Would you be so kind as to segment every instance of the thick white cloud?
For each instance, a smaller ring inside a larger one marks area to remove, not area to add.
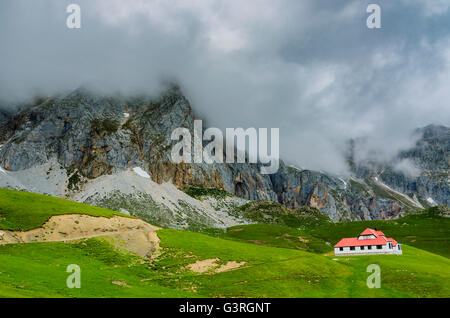
[[[2,0],[0,7],[0,100],[14,100],[36,94],[51,94],[88,84],[104,91],[141,92],[156,94],[163,80],[177,80],[192,102],[197,113],[211,125],[219,127],[280,127],[281,154],[290,163],[309,168],[340,172],[346,171],[342,154],[345,141],[352,137],[371,136],[369,148],[375,148],[383,159],[410,145],[409,132],[414,128],[432,123],[450,125],[449,94],[450,54],[448,1],[378,1],[382,8],[382,30],[370,30],[365,26],[367,1],[311,0],[307,1],[237,0],[112,0],[44,1]],[[65,27],[66,7],[71,2],[79,3],[82,10],[82,30],[70,30]]]
[[[423,10],[423,14],[428,17],[435,15],[441,15],[447,13],[450,7],[450,0],[432,0],[428,1],[418,0],[402,0],[403,4],[406,5],[414,5],[419,7]]]

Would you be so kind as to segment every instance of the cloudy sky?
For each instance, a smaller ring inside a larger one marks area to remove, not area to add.
[[[156,95],[163,81],[176,80],[189,98],[198,116],[208,120],[208,125],[219,127],[280,127],[280,152],[287,162],[298,166],[340,173],[345,171],[342,151],[344,142],[352,137],[371,136],[371,147],[378,149],[380,156],[387,158],[414,141],[408,137],[412,129],[434,123],[450,126],[450,0],[302,0],[132,0],[0,0],[0,98],[5,106],[37,94],[52,94],[87,85],[106,92],[119,91],[126,93],[145,92]],[[366,8],[369,3],[378,3],[382,9],[382,29],[368,29]],[[66,8],[72,2],[81,6],[81,29],[68,29]]]

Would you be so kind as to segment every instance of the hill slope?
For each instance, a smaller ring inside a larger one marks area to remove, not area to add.
[[[353,237],[359,234],[366,228],[377,228],[402,244],[407,244],[449,258],[450,254],[450,226],[449,209],[444,206],[437,206],[407,216],[396,220],[383,220],[344,222],[338,223],[306,220],[300,228],[294,222],[294,226],[284,226],[269,224],[257,224],[237,226],[228,228],[226,232],[217,232],[216,237],[277,247],[291,248],[320,253],[331,252],[334,245],[344,237]]]
[[[0,295],[7,297],[149,297],[377,297],[450,297],[450,260],[412,247],[404,246],[404,256],[328,257],[290,249],[274,248],[213,238],[197,233],[173,230],[160,230],[158,234],[164,249],[159,257],[150,263],[141,261],[134,254],[124,253],[100,237],[71,243],[37,243],[0,246]],[[366,285],[367,274],[366,269],[369,264],[377,264],[381,267],[382,287],[378,289],[368,289]],[[69,264],[78,264],[81,269],[81,289],[68,289],[65,284],[68,275],[65,270]],[[219,271],[228,266],[231,270]]]
[[[357,235],[367,227],[376,228],[383,231],[387,236],[395,238],[399,243],[406,244],[450,258],[450,217],[442,215],[448,212],[448,208],[444,206],[438,206],[412,214],[396,220],[385,221],[381,220],[354,222],[348,222],[320,225],[316,227],[311,227],[306,231],[315,237],[326,241],[335,244],[343,237],[352,237]]]
[[[155,252],[151,258],[139,256],[125,247],[126,239],[105,234],[90,238],[82,238],[65,242],[48,242],[0,245],[0,296],[7,297],[225,297],[450,297],[450,259],[406,245],[402,256],[394,255],[351,257],[332,257],[290,248],[271,247],[213,237],[202,234],[178,230],[164,229],[158,231],[160,249]],[[382,287],[378,289],[369,289],[366,285],[367,274],[366,269],[369,264],[377,264],[381,267]],[[66,269],[69,264],[78,264],[81,269],[81,289],[69,289],[66,285],[67,274]],[[33,214],[32,208],[25,212],[20,204],[16,207],[11,207],[3,217],[4,224],[17,224],[17,215]],[[52,199],[57,201],[50,202],[47,215],[58,214],[67,207],[79,206],[74,202]],[[46,211],[45,206],[48,202],[48,196],[32,195],[36,206],[42,205],[42,211]],[[19,192],[18,197],[29,194]]]
[[[66,214],[84,214],[93,216],[112,217],[115,215],[124,216],[126,215],[106,209],[88,205],[48,196],[38,194],[4,189],[0,189],[0,229],[7,230],[18,230],[23,231],[33,229],[42,226],[52,216]]]

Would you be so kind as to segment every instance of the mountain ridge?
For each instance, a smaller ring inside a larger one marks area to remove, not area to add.
[[[390,219],[399,217],[410,211],[438,203],[449,205],[448,169],[445,175],[449,163],[442,162],[442,156],[447,159],[449,146],[448,128],[424,127],[423,136],[413,150],[400,154],[404,158],[417,158],[418,162],[425,162],[432,155],[438,166],[414,179],[394,171],[385,165],[382,170],[360,166],[353,169],[354,175],[346,179],[317,171],[297,169],[280,162],[280,171],[271,175],[260,175],[258,164],[173,164],[170,159],[170,151],[173,143],[170,139],[171,132],[178,127],[185,127],[192,131],[195,114],[189,102],[178,87],[173,86],[156,98],[144,97],[99,96],[85,89],[79,89],[67,95],[41,99],[37,104],[25,107],[0,125],[0,166],[5,167],[0,174],[0,186],[42,192],[46,190],[30,186],[33,182],[23,176],[13,178],[29,168],[42,180],[49,176],[48,184],[58,182],[60,190],[49,191],[52,195],[71,198],[80,197],[83,189],[100,177],[117,175],[124,171],[138,167],[148,172],[153,182],[157,184],[172,183],[180,190],[189,185],[222,189],[245,200],[272,200],[292,209],[307,206],[315,207],[326,213],[335,221],[350,220]],[[444,128],[448,129],[447,134],[441,135]],[[436,173],[440,179],[435,178]]]

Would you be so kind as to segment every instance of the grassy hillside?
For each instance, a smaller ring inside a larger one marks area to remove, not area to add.
[[[96,238],[77,242],[72,244],[58,243],[37,243],[0,246],[0,297],[195,297],[195,294],[181,290],[172,289],[159,285],[150,279],[155,277],[145,264],[141,264],[140,259],[132,254],[125,254],[119,251],[102,239]],[[66,267],[71,264],[76,264],[80,266],[81,272],[81,289],[69,289],[66,285],[66,280],[70,273],[66,273]]]
[[[352,237],[356,236],[368,227],[375,228],[384,232],[388,237],[392,237],[402,244],[406,244],[450,258],[450,218],[442,216],[438,209],[443,208],[434,207],[396,220],[380,221],[345,222],[343,223],[331,223],[314,226],[309,227],[306,232],[315,237],[335,245],[342,237]]]
[[[205,197],[222,198],[231,197],[232,195],[228,192],[224,190],[215,188],[206,188],[191,186],[186,186],[183,190],[185,193],[194,198],[197,199],[201,200]]]
[[[9,230],[20,230],[25,231],[42,226],[51,216],[65,214],[85,214],[95,216],[111,217],[115,215],[125,216],[125,215],[109,210],[58,198],[33,193],[17,191],[5,189],[0,189],[0,229]]]
[[[161,258],[160,265],[177,275],[170,274],[162,281],[164,285],[174,288],[181,285],[193,286],[199,293],[209,297],[335,297],[344,296],[342,290],[344,282],[335,279],[334,274],[338,272],[345,276],[350,274],[345,267],[322,256],[290,249],[275,248],[208,237],[202,234],[171,230],[161,230],[158,234],[162,240],[161,244],[166,250],[166,254]],[[244,266],[236,270],[215,274],[211,272],[204,274],[197,274],[183,270],[187,264],[200,260],[218,258],[222,264],[228,261],[246,262]]]
[[[354,257],[327,257],[291,249],[275,248],[206,237],[200,234],[170,230],[163,230],[158,233],[168,254],[163,265],[179,275],[163,281],[165,285],[174,287],[180,284],[194,285],[196,290],[207,296],[252,297],[431,297],[450,297],[450,260],[409,246],[404,246],[404,255],[400,256],[393,255]],[[223,261],[247,261],[246,266],[238,270],[216,274],[212,277],[208,275],[191,275],[183,273],[182,268],[190,259],[190,255],[192,259],[219,258]],[[369,264],[377,264],[382,268],[382,289],[368,289],[366,283],[368,275],[366,269]]]
[[[295,227],[283,226],[268,224],[256,224],[232,227],[224,233],[217,231],[214,236],[227,239],[274,247],[291,248],[317,253],[324,253],[332,251],[334,246],[341,238],[356,236],[368,227],[380,229],[387,235],[394,238],[402,244],[406,244],[450,258],[450,219],[443,216],[443,208],[433,207],[397,220],[379,221],[362,221],[338,223],[333,223],[322,220],[318,221],[314,219],[304,222],[300,230]]]
[[[301,230],[283,225],[251,225],[232,228],[216,237],[185,231],[165,229],[158,231],[161,248],[156,258],[148,260],[122,249],[120,243],[105,237],[89,238],[66,243],[56,242],[0,245],[0,297],[450,297],[450,262],[448,258],[417,248],[417,246],[448,256],[448,219],[441,217],[437,210],[432,210],[395,221],[380,221],[333,224],[314,217]],[[0,190],[1,228],[26,229],[41,226],[50,215],[68,213],[84,213],[95,216],[113,216],[115,212],[40,195],[4,190]],[[325,242],[334,243],[343,236],[354,236],[366,227],[376,227],[403,243],[403,255],[389,255],[344,257],[326,256],[332,247]],[[68,274],[65,269],[71,264],[78,264],[81,269],[81,289],[70,289],[65,285]],[[369,264],[378,264],[381,269],[381,289],[369,289],[365,282],[370,273],[365,270]],[[193,266],[199,262],[213,264],[201,272],[193,271]],[[220,272],[222,266],[236,265]]]
[[[333,257],[339,263],[348,266],[352,269],[352,273],[347,279],[348,287],[346,297],[372,297],[373,293],[378,293],[378,297],[408,297],[450,297],[450,259],[403,244],[403,255],[379,255],[377,256]],[[380,266],[381,278],[381,288],[376,291],[372,289],[368,290],[366,280],[369,274],[366,270],[369,264],[376,264]]]
[[[276,248],[215,238],[196,233],[174,230],[162,230],[157,233],[161,237],[162,253],[154,262],[143,262],[135,255],[119,251],[106,240],[99,238],[78,241],[71,244],[59,243],[37,243],[0,246],[0,296],[7,297],[214,297],[450,297],[450,259],[404,245],[404,256],[329,257],[291,249]],[[187,265],[206,259],[217,259],[218,265],[231,261],[246,262],[243,266],[235,270],[217,273],[212,270],[201,273],[192,272]],[[81,269],[81,289],[66,288],[66,267],[70,264],[78,264]],[[365,270],[369,264],[378,264],[381,268],[381,289],[370,289],[365,285],[368,274]]]
[[[323,213],[318,209],[310,207],[303,207],[293,210],[285,207],[279,203],[267,200],[262,200],[260,201],[252,201],[237,208],[235,212],[236,216],[242,217],[252,222],[264,224],[271,224],[299,228],[314,226],[321,224],[327,224],[331,222],[329,216]]]
[[[263,224],[250,224],[252,225],[237,226],[228,228],[225,233],[221,233],[216,236],[226,239],[245,242],[274,247],[288,248],[317,253],[325,253],[331,251],[331,246],[326,244],[323,240],[317,238],[304,231],[289,227],[283,226]]]

